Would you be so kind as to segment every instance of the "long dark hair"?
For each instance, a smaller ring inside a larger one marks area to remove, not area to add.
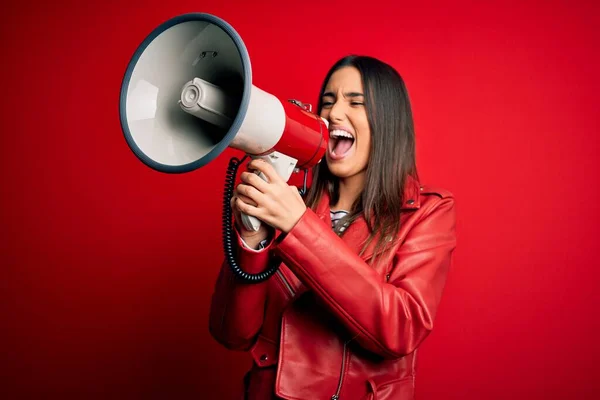
[[[387,241],[388,237],[395,238],[400,228],[400,217],[404,198],[404,189],[407,177],[411,176],[418,180],[415,151],[414,125],[410,102],[406,87],[402,77],[393,67],[375,58],[367,56],[351,55],[338,60],[328,72],[323,82],[319,95],[317,113],[322,111],[322,96],[329,80],[334,72],[343,67],[349,66],[354,67],[360,72],[365,96],[365,103],[371,134],[370,156],[367,168],[364,189],[353,205],[348,215],[337,224],[336,229],[337,234],[343,234],[343,227],[351,223],[362,214],[370,231],[369,237],[361,251],[361,255],[377,234],[380,235],[375,247],[372,264],[378,255],[394,242]],[[319,203],[323,191],[327,190],[331,200],[330,205],[336,204],[339,198],[339,181],[330,171],[324,158],[312,171],[312,183],[306,198],[306,205],[314,210]]]

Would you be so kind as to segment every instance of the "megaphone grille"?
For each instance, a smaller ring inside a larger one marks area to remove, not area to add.
[[[121,123],[127,143],[140,160],[152,168],[163,172],[178,173],[187,172],[203,166],[214,159],[230,144],[243,120],[248,106],[252,84],[250,62],[246,47],[240,37],[230,25],[213,15],[196,13],[181,15],[160,25],[139,46],[127,68],[121,89],[120,108]],[[197,77],[216,85],[239,104],[232,105],[239,111],[229,126],[219,126],[189,114],[182,110],[179,104],[182,89],[186,83]]]

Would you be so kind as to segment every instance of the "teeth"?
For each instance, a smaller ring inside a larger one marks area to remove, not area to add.
[[[352,135],[345,131],[341,130],[333,130],[330,132],[330,136],[334,138],[338,138],[342,137],[350,139],[354,139],[354,137]]]

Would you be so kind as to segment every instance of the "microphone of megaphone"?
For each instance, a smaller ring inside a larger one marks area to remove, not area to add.
[[[325,153],[328,140],[328,122],[313,113],[311,107],[294,100],[285,101],[253,85],[251,65],[247,49],[239,34],[225,21],[213,15],[201,13],[189,13],[172,18],[155,28],[138,47],[128,65],[121,85],[120,108],[121,126],[128,146],[143,163],[155,170],[167,173],[185,173],[203,167],[229,147],[243,151],[248,157],[261,158],[270,163],[286,183],[293,172],[303,170],[305,174],[304,188],[306,192],[306,171],[320,162]],[[275,261],[266,272],[252,275],[241,270],[233,257],[230,201],[237,169],[243,160],[232,158],[227,171],[223,208],[223,244],[230,266],[239,277],[251,282],[261,282],[277,270],[279,264]],[[242,214],[242,222],[248,230],[258,230],[262,221],[254,217]]]

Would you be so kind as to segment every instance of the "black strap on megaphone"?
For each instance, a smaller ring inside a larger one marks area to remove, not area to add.
[[[272,257],[266,270],[256,274],[251,274],[243,271],[237,263],[235,257],[233,244],[236,239],[234,235],[232,224],[232,212],[230,203],[232,198],[238,169],[247,157],[247,155],[240,160],[235,157],[231,158],[226,172],[225,185],[222,214],[223,244],[225,256],[234,274],[239,278],[249,283],[259,283],[264,281],[276,272],[281,264],[281,260],[277,257]],[[308,189],[306,188],[308,171],[304,170],[304,187],[299,191],[303,197]]]

